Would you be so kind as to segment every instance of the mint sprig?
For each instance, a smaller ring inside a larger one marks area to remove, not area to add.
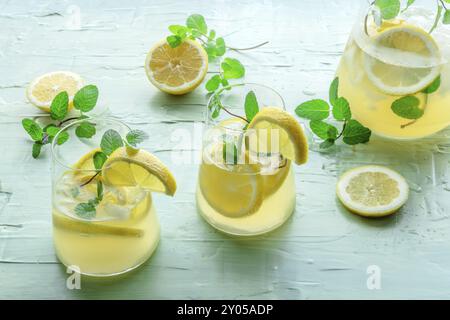
[[[22,120],[22,126],[34,142],[32,149],[32,154],[33,158],[38,158],[41,153],[43,146],[51,143],[57,135],[58,135],[57,145],[61,145],[70,139],[69,133],[65,131],[58,134],[63,127],[69,122],[89,118],[82,113],[92,110],[96,105],[98,98],[98,88],[94,85],[87,85],[79,90],[75,95],[73,101],[75,109],[79,110],[80,114],[77,116],[68,117],[69,97],[67,91],[62,91],[55,96],[50,106],[50,118],[52,122],[44,127],[42,127],[33,119],[26,118]],[[74,133],[80,138],[90,138],[95,135],[96,131],[95,126],[88,121],[84,121],[77,126]]]
[[[352,119],[352,115],[349,103],[345,98],[338,95],[339,79],[336,77],[332,82],[329,89],[329,103],[321,99],[315,99],[304,102],[295,109],[296,114],[302,118],[310,120],[309,125],[312,132],[323,141],[320,145],[320,149],[326,149],[334,145],[337,140],[342,137],[342,141],[348,145],[352,145],[369,142],[371,135],[371,131],[356,120]],[[325,121],[331,114],[336,121],[343,123],[340,130],[333,125]]]

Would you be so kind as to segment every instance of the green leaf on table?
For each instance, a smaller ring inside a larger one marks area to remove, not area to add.
[[[429,94],[433,93],[439,89],[441,82],[441,78],[439,75],[432,83],[423,90],[421,91],[424,93]]]
[[[216,37],[216,33],[215,30],[211,29],[209,33],[208,39],[209,38],[211,40],[212,40]]]
[[[339,78],[337,76],[332,82],[329,89],[329,100],[332,106],[334,106],[338,97]]]
[[[183,39],[185,38],[187,34],[189,29],[186,27],[182,25],[170,25],[168,28],[173,34],[178,36]]]
[[[126,136],[127,143],[134,147],[148,139],[149,137],[147,133],[141,130],[135,129],[130,131],[129,131]]]
[[[221,64],[221,67],[223,71],[223,74],[224,78],[229,79],[235,79],[242,78],[245,74],[245,69],[243,65],[241,64],[239,60],[231,58],[225,58]]]
[[[199,14],[191,14],[187,19],[186,23],[187,27],[191,28],[192,29],[197,30],[201,33],[203,34],[207,34],[207,26],[205,20],[203,16]]]
[[[96,213],[95,203],[89,202],[87,203],[81,203],[77,204],[74,210],[77,215],[82,218],[87,219],[91,219],[91,218],[95,217]]]
[[[251,91],[249,92],[248,92],[245,98],[245,102],[244,107],[245,105],[245,112],[248,122],[251,122],[254,117],[259,111],[259,107],[256,96],[254,92],[255,91]]]
[[[352,116],[348,101],[343,97],[340,97],[336,99],[334,104],[333,105],[332,113],[335,119],[341,121],[346,120],[350,120]]]
[[[34,159],[38,158],[38,157],[40,154],[42,146],[42,143],[41,143],[37,141],[35,142],[34,143],[32,147],[32,156]]]
[[[93,159],[94,166],[96,170],[100,170],[103,166],[107,159],[107,155],[104,153],[100,151],[98,151],[94,154]]]
[[[227,90],[231,90],[230,86],[229,88],[228,85],[229,87],[229,83],[227,79],[223,78],[222,77],[221,82],[223,87],[228,87],[228,88],[225,89]]]
[[[112,129],[108,129],[103,135],[101,141],[100,146],[102,150],[106,155],[110,155],[113,152],[118,148],[123,146],[123,142],[122,138],[118,132]]]
[[[205,85],[205,89],[206,88],[208,92],[213,92],[218,89],[221,83],[221,78],[219,75],[215,75],[209,79]]]
[[[223,159],[226,164],[237,164],[238,162],[238,150],[236,144],[232,141],[224,141],[223,144],[222,149],[222,153]]]
[[[321,99],[315,99],[304,102],[298,106],[295,110],[296,113],[299,117],[311,120],[322,120],[326,119],[329,115],[329,110],[330,108],[327,102]]]
[[[442,23],[445,24],[450,24],[450,9],[446,9],[446,10],[443,17]]]
[[[91,123],[87,121],[82,121],[77,127],[75,131],[76,135],[80,138],[90,138],[95,135],[96,131],[96,130],[95,126]]]
[[[322,149],[326,149],[332,147],[335,143],[335,139],[326,139],[326,140],[321,143],[320,142],[319,148]]]
[[[324,140],[329,139],[336,139],[338,132],[337,128],[323,121],[319,120],[314,120],[310,121],[310,128],[313,133],[319,137]]]
[[[97,103],[98,97],[99,92],[97,86],[93,85],[87,85],[82,88],[75,94],[74,99],[74,107],[79,110],[83,112],[87,112],[93,109]]]
[[[224,55],[226,51],[226,47],[224,39],[221,37],[220,37],[216,39],[216,55],[218,56],[222,56]]]
[[[170,47],[175,48],[179,46],[182,42],[182,40],[180,36],[176,35],[171,35],[167,37],[166,36],[166,40]]]
[[[26,132],[28,133],[32,140],[37,141],[41,141],[43,137],[43,131],[41,127],[33,120],[28,118],[26,118],[22,120],[22,125]]]
[[[69,97],[67,92],[66,91],[62,91],[56,95],[52,101],[50,108],[50,115],[53,120],[62,120],[66,117],[68,110]]]
[[[389,20],[394,18],[399,14],[400,10],[400,1],[398,0],[375,0],[375,6],[377,6],[380,10],[382,18],[386,20]]]
[[[368,142],[370,139],[371,133],[370,129],[369,129],[365,127],[356,120],[353,119],[348,121],[343,132],[343,139],[344,143],[351,145]]]
[[[61,145],[66,142],[69,138],[70,137],[68,132],[66,131],[62,132],[57,136],[57,144],[60,145]]]
[[[423,110],[419,108],[420,102],[418,98],[414,96],[405,96],[398,99],[393,102],[391,106],[392,111],[397,115],[403,118],[410,119],[417,119],[423,116],[424,112]]]

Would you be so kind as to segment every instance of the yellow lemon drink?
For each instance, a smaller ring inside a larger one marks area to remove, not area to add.
[[[448,61],[450,50],[450,27],[442,24],[438,21],[437,26],[433,29],[434,12],[427,13],[426,9],[411,7],[394,19],[384,20],[376,16],[376,11],[369,10],[367,15],[358,20],[345,49],[337,71],[339,82],[339,95],[344,97],[349,101],[352,113],[355,118],[378,135],[396,139],[415,139],[431,135],[447,127],[450,123],[450,110],[447,105],[450,100],[450,65]]]
[[[54,165],[53,193],[52,200],[53,233],[55,249],[58,257],[63,264],[75,267],[83,274],[98,276],[107,276],[120,274],[135,268],[147,260],[155,250],[160,238],[160,228],[152,197],[152,191],[161,192],[171,195],[175,192],[176,184],[168,169],[155,157],[146,151],[123,146],[117,148],[107,156],[101,170],[96,168],[94,159],[102,152],[102,148],[92,148],[95,142],[73,137],[72,145],[53,145]],[[103,120],[95,121],[98,139],[102,138],[107,130],[112,127],[125,134],[127,127],[113,120]],[[64,162],[74,155],[85,152],[74,165],[67,167]],[[76,121],[63,130],[69,132],[77,126]]]
[[[232,235],[241,236],[251,236],[266,233],[282,225],[291,215],[295,209],[296,199],[293,165],[306,162],[307,154],[306,140],[297,121],[285,111],[282,99],[278,94],[269,88],[254,84],[247,84],[234,87],[227,94],[219,93],[223,109],[220,113],[224,118],[208,119],[211,125],[207,130],[204,137],[202,162],[199,171],[199,181],[197,189],[197,204],[199,212],[207,222],[219,230]],[[236,115],[244,110],[238,97],[244,97],[251,91],[258,100],[258,112],[250,121],[243,115],[239,117],[230,117],[229,112]],[[269,151],[265,139],[277,140]],[[215,111],[209,105],[210,115]],[[274,145],[283,146],[275,151]],[[277,103],[279,107],[268,107]],[[209,104],[215,103],[211,99]]]

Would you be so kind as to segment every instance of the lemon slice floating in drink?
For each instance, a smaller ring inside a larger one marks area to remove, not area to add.
[[[352,169],[343,174],[339,180],[337,186],[337,196],[345,207],[355,214],[367,217],[382,217],[396,212],[406,203],[409,193],[409,188],[405,179],[398,173],[388,168],[381,166],[371,165],[369,166],[364,166]]]
[[[441,68],[439,64],[441,60],[441,55],[439,47],[433,38],[423,29],[407,24],[401,24],[397,27],[389,27],[376,34],[373,38],[375,51],[377,58],[367,54],[364,57],[364,67],[368,77],[373,84],[380,90],[385,93],[392,95],[404,95],[416,93],[424,89],[439,76]],[[389,57],[389,61],[384,60]]]
[[[173,49],[164,39],[153,46],[148,53],[145,64],[145,68],[147,76],[151,83],[156,86],[160,90],[170,94],[179,95],[193,91],[203,80],[206,75],[208,67],[208,57],[206,52],[202,46],[196,41],[192,40],[186,40],[177,47]]]
[[[50,112],[50,106],[55,96],[62,91],[66,91],[69,96],[69,111],[73,106],[73,100],[75,93],[83,87],[84,81],[78,74],[67,71],[58,71],[45,74],[33,80],[27,90],[27,98],[31,103],[43,111]]]

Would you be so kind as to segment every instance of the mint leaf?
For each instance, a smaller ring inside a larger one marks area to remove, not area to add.
[[[245,112],[248,122],[251,122],[254,117],[258,112],[259,111],[259,107],[255,93],[253,91],[249,91],[251,92],[248,92],[245,98]]]
[[[322,142],[319,146],[320,149],[326,149],[331,147],[335,144],[335,140],[333,139],[326,139],[326,140]]]
[[[377,6],[380,10],[382,18],[386,20],[392,19],[396,17],[399,14],[400,10],[400,1],[398,0],[376,0],[375,2],[375,6]]]
[[[95,135],[96,131],[96,129],[94,125],[86,121],[83,121],[83,122],[79,124],[75,131],[76,135],[80,138],[90,138]]]
[[[87,85],[79,90],[75,95],[74,98],[74,107],[79,110],[83,112],[87,112],[93,109],[95,106],[97,102],[98,98],[98,93],[99,95],[98,88],[94,85]]]
[[[441,82],[441,78],[439,75],[431,84],[422,91],[424,93],[429,94],[433,93],[439,89]]]
[[[336,99],[334,104],[333,105],[332,113],[335,119],[341,121],[346,120],[350,120],[352,116],[348,101],[343,97],[340,97]]]
[[[365,143],[369,141],[370,140],[371,132],[368,128],[365,127],[356,120],[353,119],[348,121],[343,132],[343,140],[346,144],[353,145],[361,143]]]
[[[321,99],[314,99],[305,102],[299,105],[295,110],[296,113],[299,117],[311,120],[322,120],[326,119],[329,115],[329,106],[327,102]]]
[[[175,35],[171,35],[167,37],[166,40],[170,47],[175,48],[179,46],[182,42],[182,40],[180,36]]]
[[[211,40],[213,40],[215,38],[216,34],[215,30],[211,29],[213,30],[210,30],[208,38]]]
[[[450,24],[450,9],[447,9],[444,14],[442,22],[444,24]]]
[[[407,4],[404,10],[403,11],[407,10],[415,1],[416,0],[408,0],[407,3]]]
[[[329,100],[332,106],[334,106],[338,97],[339,78],[337,76],[332,82],[329,89]]]
[[[418,98],[414,96],[405,96],[394,101],[391,106],[392,111],[397,115],[403,118],[410,119],[417,119],[423,116],[424,111],[419,108],[420,102]]]
[[[149,137],[147,133],[141,130],[136,129],[128,132],[126,136],[127,143],[134,147],[148,139]]]
[[[221,37],[220,37],[216,39],[216,55],[218,56],[222,56],[224,55],[226,51],[226,47],[224,39]]]
[[[44,128],[44,132],[45,132],[51,137],[55,137],[60,130],[60,128],[56,127],[57,126],[50,124],[52,125],[49,125]]]
[[[243,77],[245,74],[245,69],[243,65],[241,64],[239,60],[231,58],[225,58],[221,64],[221,67],[223,71],[223,75],[225,79],[237,79]]]
[[[227,79],[222,78],[221,82],[223,87],[228,87],[229,85],[229,83]],[[226,88],[227,90],[231,90],[231,88]]]
[[[101,181],[102,180],[97,180],[97,198],[98,202],[102,201],[103,197],[103,185]]]
[[[89,203],[78,203],[74,210],[77,215],[82,218],[86,219],[90,219],[96,216],[96,209],[94,204],[91,202]]]
[[[197,30],[201,33],[203,34],[207,34],[207,26],[205,20],[203,16],[199,14],[191,14],[187,19],[186,23],[187,27],[191,28],[192,29]]]
[[[226,164],[237,164],[238,160],[238,151],[236,145],[233,141],[224,141],[222,149],[222,153],[223,159]]]
[[[221,78],[219,75],[215,75],[209,79],[206,84],[205,87],[206,88],[208,92],[213,92],[218,89],[221,83]]]
[[[123,142],[122,138],[118,132],[112,129],[110,129],[106,131],[102,137],[101,141],[100,146],[102,150],[106,155],[110,155],[113,152],[118,148],[123,146]]]
[[[338,135],[338,131],[335,127],[320,120],[314,120],[310,121],[310,128],[313,133],[319,137],[324,140],[331,138],[332,139],[336,139],[337,135]]]
[[[66,91],[62,91],[56,95],[52,101],[50,108],[50,115],[53,120],[63,120],[67,114],[68,110],[68,106],[69,100],[68,94]]]
[[[100,170],[103,166],[107,159],[107,155],[104,153],[100,151],[99,151],[95,153],[93,157],[94,166],[96,170]]]
[[[187,34],[188,30],[188,28],[184,26],[180,25],[170,25],[168,28],[173,34],[178,36],[181,38],[185,38]]]
[[[33,120],[28,118],[26,118],[22,120],[22,125],[26,132],[28,133],[32,140],[37,141],[41,141],[43,137],[43,131],[41,127]]]
[[[42,146],[42,143],[41,143],[37,141],[33,144],[32,149],[32,156],[34,159],[38,158],[38,157],[40,154]]]
[[[65,132],[62,132],[58,135],[57,140],[57,144],[60,145],[61,145],[66,142],[69,138],[69,133],[67,131],[63,131]]]

